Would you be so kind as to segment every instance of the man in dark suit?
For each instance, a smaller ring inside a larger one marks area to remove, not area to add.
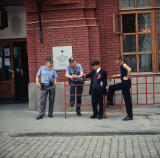
[[[93,71],[86,75],[86,78],[91,78],[90,90],[89,94],[90,93],[92,97],[92,101],[93,115],[89,118],[93,119],[98,117],[98,119],[102,119],[103,117],[103,95],[106,94],[107,77],[107,72],[105,70],[101,69],[99,61],[96,60],[91,63],[91,64]],[[99,102],[99,112],[97,109],[97,105]]]

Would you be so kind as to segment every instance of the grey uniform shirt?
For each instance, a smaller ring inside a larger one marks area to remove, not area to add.
[[[51,67],[48,69],[47,70],[46,66],[41,66],[38,71],[37,74],[37,76],[41,77],[41,83],[43,83],[45,85],[49,85],[49,81],[53,82],[55,78],[59,77],[58,76],[56,72],[56,70]]]

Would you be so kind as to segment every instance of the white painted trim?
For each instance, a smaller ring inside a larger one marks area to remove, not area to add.
[[[43,30],[50,29],[54,29],[67,28],[74,28],[87,27],[99,27],[99,25],[82,25],[80,26],[73,26],[59,27],[52,27],[42,28]],[[32,29],[25,29],[28,31],[34,30],[38,30],[40,28],[36,28]]]
[[[44,21],[40,21],[43,23],[54,22],[58,22],[69,21],[73,21],[86,20],[97,20],[97,18],[83,18],[79,19],[71,19],[57,20],[52,20]],[[39,23],[39,21],[34,21],[36,22],[27,22],[26,24],[30,25],[31,24]]]
[[[156,9],[160,9],[160,7],[143,7],[139,8],[127,8],[119,9],[119,11],[128,11],[141,10],[149,10]]]

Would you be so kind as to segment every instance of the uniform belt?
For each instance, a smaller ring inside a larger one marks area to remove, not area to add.
[[[42,84],[45,86],[49,86],[49,84],[41,83]]]

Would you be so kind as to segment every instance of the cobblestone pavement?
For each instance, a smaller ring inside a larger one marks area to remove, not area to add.
[[[48,158],[160,158],[160,136],[156,135],[147,135],[143,136],[103,136],[97,137],[99,136],[73,137],[0,137],[0,158],[10,158],[8,157],[17,158],[43,158],[41,157]]]

